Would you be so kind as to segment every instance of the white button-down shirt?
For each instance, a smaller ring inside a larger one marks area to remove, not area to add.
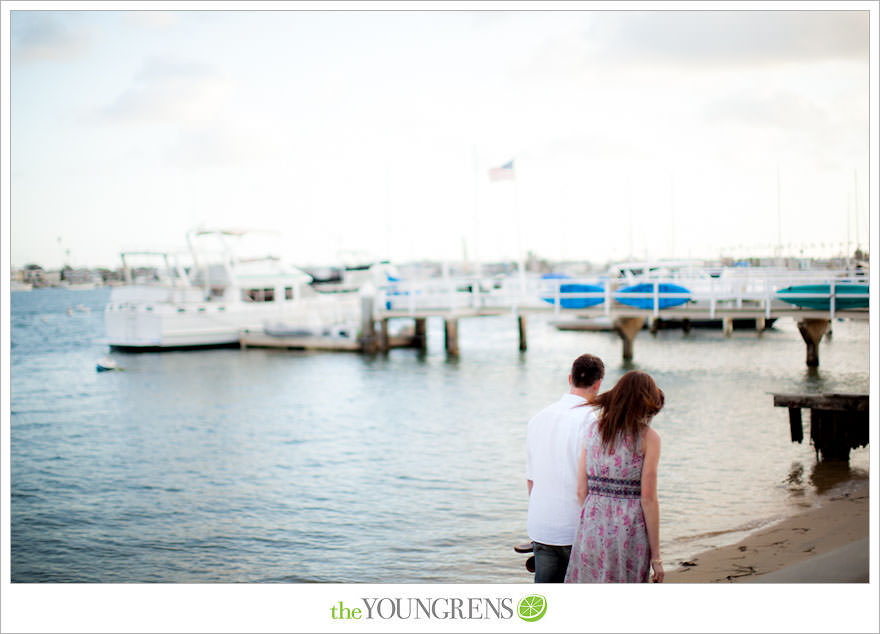
[[[557,402],[547,407],[532,418],[528,425],[526,478],[534,482],[529,500],[527,530],[530,540],[550,545],[572,545],[579,518],[580,508],[577,496],[578,463],[588,425],[596,418],[592,407],[577,407],[586,402],[584,398],[568,392]]]

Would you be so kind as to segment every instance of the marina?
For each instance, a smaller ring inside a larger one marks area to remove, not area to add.
[[[327,292],[317,292],[313,277],[268,253],[242,260],[232,243],[244,237],[246,232],[222,230],[193,230],[187,235],[189,267],[167,254],[145,253],[163,258],[149,280],[133,281],[129,265],[125,265],[127,285],[114,288],[104,314],[109,347],[119,350],[140,351],[226,346],[377,352],[396,347],[425,347],[426,319],[440,316],[444,321],[444,347],[449,355],[459,355],[458,321],[465,318],[509,315],[516,318],[520,351],[527,351],[527,315],[544,314],[584,320],[601,320],[620,337],[624,362],[633,360],[635,336],[649,324],[653,334],[665,323],[679,323],[686,333],[693,323],[719,322],[725,335],[731,335],[735,323],[751,322],[759,334],[785,316],[794,319],[805,343],[807,366],[819,365],[819,344],[835,319],[868,320],[869,279],[866,275],[834,270],[724,269],[712,272],[693,262],[666,266],[630,263],[613,266],[611,275],[596,279],[579,279],[563,274],[528,275],[522,268],[517,274],[489,281],[478,276],[452,277],[444,265],[442,277],[406,280],[388,263],[353,268],[361,275]],[[405,333],[391,333],[391,321],[410,320]],[[217,241],[213,252],[198,243],[207,237]],[[591,330],[569,325],[568,330]]]

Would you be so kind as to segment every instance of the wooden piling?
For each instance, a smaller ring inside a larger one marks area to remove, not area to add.
[[[526,351],[527,349],[526,323],[526,319],[524,315],[518,315],[519,344],[519,351]]]
[[[765,317],[761,316],[755,318],[756,330],[759,335],[766,329],[766,322]]]
[[[798,329],[802,337],[806,344],[806,365],[809,367],[819,367],[819,344],[830,324],[830,320],[826,319],[811,319],[807,318],[797,322]]]
[[[612,322],[614,329],[622,340],[623,348],[623,361],[631,361],[633,358],[633,346],[634,340],[639,331],[644,327],[645,317],[619,317]]]
[[[789,411],[790,433],[792,442],[802,443],[803,439],[803,429],[801,412],[801,408],[791,407],[790,406]]]
[[[733,318],[729,317],[722,318],[723,333],[725,337],[731,337],[733,330]]]
[[[817,458],[822,461],[847,461],[851,449],[866,446],[869,441],[869,394],[773,394],[774,407],[788,407],[792,442],[800,442],[804,439],[801,418],[801,408],[810,409],[810,439],[816,450]]]
[[[390,348],[390,343],[388,323],[390,321],[386,318],[381,319],[380,331],[380,335],[378,339],[378,349],[383,352],[387,352]]]
[[[374,297],[370,295],[361,296],[361,334],[360,338],[362,350],[367,353],[371,354],[376,352],[377,344],[375,333],[375,327],[373,307],[374,301]]]
[[[414,318],[414,346],[419,349],[423,350],[427,350],[427,333],[426,318]]]
[[[445,334],[445,346],[447,354],[451,356],[459,356],[458,333],[458,319],[454,318],[447,318],[445,321],[445,326],[444,330]]]

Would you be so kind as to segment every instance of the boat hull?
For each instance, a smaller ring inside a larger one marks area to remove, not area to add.
[[[688,328],[694,329],[719,330],[723,329],[723,319],[672,319],[658,318],[655,323],[654,328],[661,330],[668,330]],[[757,320],[753,318],[732,318],[731,325],[733,330],[755,330],[757,327]],[[764,325],[765,330],[771,328],[778,318],[766,318]]]
[[[826,311],[831,309],[831,297],[791,297],[795,295],[816,294],[831,294],[831,284],[817,284],[809,285],[790,286],[777,292],[778,299],[803,308]],[[842,310],[868,308],[869,304],[869,286],[862,284],[839,283],[834,285],[835,303],[834,310]]]
[[[653,283],[641,283],[615,291],[614,297],[617,302],[636,308],[649,310],[654,308],[654,297],[632,297],[628,295],[645,294],[653,294],[655,286]],[[660,297],[657,303],[660,310],[685,304],[690,301],[690,297]],[[673,293],[690,295],[689,289],[675,284],[662,283],[657,285],[657,290],[659,294]]]
[[[604,293],[604,289],[602,286],[589,284],[568,283],[561,284],[559,288],[560,296],[558,300],[561,308],[574,309],[579,309],[586,308],[598,305],[604,302],[604,297],[565,297],[566,294],[583,293]],[[543,296],[542,300],[552,305],[557,305],[557,298],[554,296]]]
[[[332,297],[317,297],[287,302],[243,303],[143,301],[114,302],[112,298],[104,313],[107,342],[111,349],[123,351],[140,351],[189,350],[208,348],[236,347],[240,345],[243,330],[261,331],[269,324],[284,324],[285,330],[308,332],[323,332],[328,329],[346,327],[350,332],[359,321],[359,305],[357,296],[347,299]]]

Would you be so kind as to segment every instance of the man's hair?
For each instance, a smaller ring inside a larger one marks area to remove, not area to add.
[[[604,378],[604,364],[600,358],[590,354],[583,354],[574,361],[571,370],[571,377],[572,385],[577,388],[587,388]]]

